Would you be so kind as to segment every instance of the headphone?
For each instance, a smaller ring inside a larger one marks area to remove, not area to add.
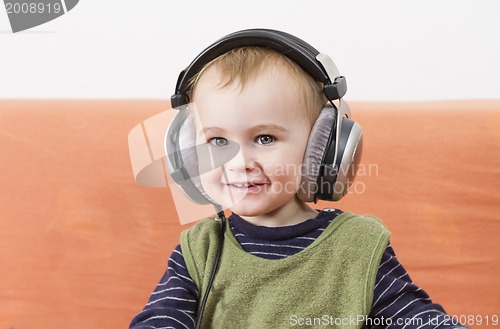
[[[333,61],[326,55],[319,52],[303,40],[284,32],[267,29],[249,29],[232,33],[220,39],[201,52],[186,69],[181,72],[178,78],[174,94],[171,98],[171,107],[179,110],[167,130],[164,146],[167,158],[167,167],[171,177],[185,195],[195,202],[201,204],[216,204],[203,189],[199,176],[198,158],[196,154],[194,125],[186,109],[189,99],[188,83],[205,65],[219,56],[235,48],[250,46],[269,48],[289,58],[296,63],[315,80],[324,84],[323,92],[329,102],[321,111],[311,130],[303,160],[301,183],[297,195],[300,200],[306,202],[315,202],[319,200],[338,201],[346,194],[355,176],[362,152],[362,127],[350,118],[350,111],[346,102],[342,100],[347,90],[346,78],[340,75]],[[235,150],[235,156],[239,150]]]

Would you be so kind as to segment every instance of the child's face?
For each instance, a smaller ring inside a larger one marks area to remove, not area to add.
[[[224,207],[229,208],[238,215],[250,217],[268,215],[287,208],[292,212],[298,201],[295,196],[301,182],[301,165],[311,127],[311,123],[306,118],[305,111],[298,87],[283,70],[272,68],[265,69],[254,80],[250,80],[242,90],[237,82],[223,88],[218,86],[221,80],[217,69],[212,67],[207,70],[199,80],[194,93],[194,102],[197,112],[197,144],[209,143],[214,148],[222,147],[227,141],[239,143],[240,149],[238,155],[224,165],[227,181],[221,168],[201,176],[202,185],[209,196]]]

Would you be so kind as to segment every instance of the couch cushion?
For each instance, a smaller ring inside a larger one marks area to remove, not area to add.
[[[170,252],[178,242],[180,231],[187,227],[179,225],[169,192],[166,188],[145,188],[134,182],[127,142],[128,133],[135,125],[168,108],[168,100],[1,100],[0,105],[0,171],[2,179],[0,188],[0,328],[125,328],[135,313],[142,308],[165,269]],[[392,244],[411,277],[451,314],[493,314],[499,310],[500,243],[497,237],[500,230],[500,129],[500,101],[455,101],[445,102],[385,103],[351,102],[352,112],[364,129],[365,143],[361,170],[349,195],[337,204],[322,202],[314,207],[335,207],[360,213],[370,213],[382,218],[393,234]]]

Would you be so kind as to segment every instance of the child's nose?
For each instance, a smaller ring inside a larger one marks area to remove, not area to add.
[[[258,163],[254,151],[250,150],[240,147],[240,149],[236,156],[226,163],[226,169],[230,171],[237,172],[245,173],[253,170],[258,167]]]

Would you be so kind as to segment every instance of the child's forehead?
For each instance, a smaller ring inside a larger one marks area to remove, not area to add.
[[[309,121],[304,118],[303,112],[295,102],[288,103],[284,102],[277,105],[277,102],[258,103],[244,102],[232,105],[227,104],[212,107],[209,105],[193,102],[192,105],[196,126],[208,133],[220,131],[230,132],[240,132],[251,131],[256,133],[264,131],[278,133],[291,132],[303,126],[311,127]]]
[[[244,83],[239,79],[231,81],[227,81],[227,77],[216,70],[211,70],[201,77],[193,95],[193,101],[201,106],[202,110],[204,104],[222,106],[228,106],[232,105],[240,107],[248,103],[254,106],[277,107],[281,107],[292,102],[297,103],[301,102],[300,95],[297,84],[293,83],[286,74],[272,71],[264,71]]]
[[[193,105],[204,123],[218,122],[231,118],[249,121],[249,124],[281,124],[285,122],[298,120],[306,124],[310,124],[304,97],[298,82],[291,77],[289,72],[281,68],[271,65],[263,67],[244,83],[238,78],[229,81],[227,75],[215,66],[206,69],[200,77],[192,95]]]
[[[268,84],[271,79],[275,88],[280,89],[284,92],[293,90],[294,92],[301,87],[294,75],[283,65],[264,62],[259,67],[247,74],[236,72],[226,72],[222,70],[216,65],[211,65],[201,73],[199,78],[193,90],[193,98],[196,97],[196,93],[201,89],[216,91],[223,89],[236,89],[240,91],[244,89],[249,85]]]

